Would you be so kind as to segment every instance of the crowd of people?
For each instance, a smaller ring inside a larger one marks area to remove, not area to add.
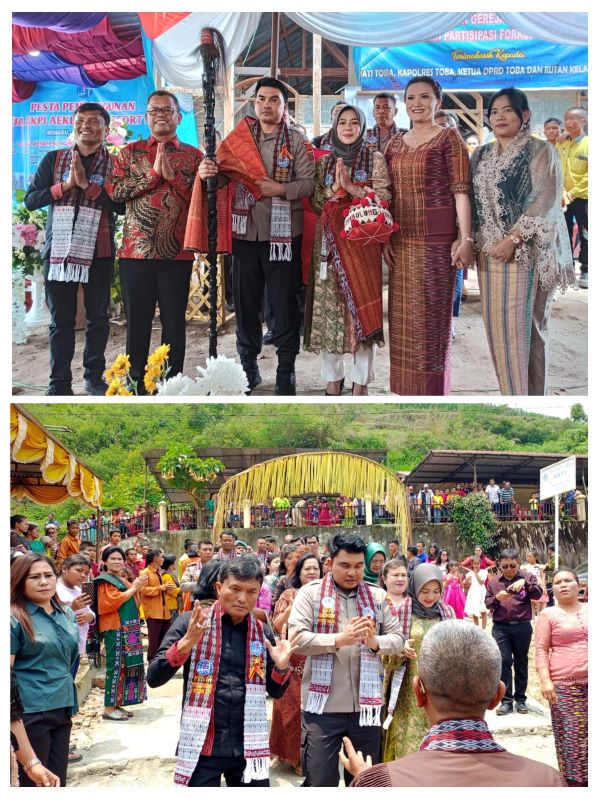
[[[457,497],[465,497],[473,493],[478,493],[486,496],[492,511],[497,518],[505,520],[537,521],[554,517],[554,499],[541,501],[539,497],[539,491],[530,492],[529,497],[518,500],[510,480],[503,480],[498,483],[492,477],[486,486],[481,483],[476,484],[460,483],[450,487],[431,487],[426,482],[419,491],[412,485],[407,485],[407,494],[412,519],[433,523],[452,522],[452,504]],[[585,521],[587,517],[586,495],[577,488],[561,496],[559,508],[561,518],[570,518]]]
[[[66,785],[68,762],[82,758],[69,747],[72,714],[78,710],[74,682],[81,660],[103,649],[106,669],[103,721],[126,723],[134,715],[131,707],[148,701],[148,690],[167,683],[183,665],[182,711],[174,782],[185,786],[252,785],[269,785],[269,757],[275,757],[304,776],[304,786],[338,786],[341,760],[346,785],[414,785],[416,760],[433,758],[422,784],[469,785],[470,776],[444,762],[448,750],[477,752],[486,785],[587,785],[587,604],[580,599],[578,574],[549,560],[544,569],[530,550],[523,564],[516,549],[504,549],[493,559],[479,548],[459,562],[446,550],[419,542],[402,554],[398,541],[366,544],[355,532],[341,530],[325,544],[315,533],[301,539],[288,534],[281,546],[274,537],[257,537],[254,549],[224,529],[217,549],[210,539],[187,539],[180,558],[143,543],[123,548],[118,530],[101,549],[99,559],[73,535],[72,552],[60,561],[34,551],[11,551],[11,751],[15,767],[13,778],[23,786]],[[542,693],[549,702],[560,774],[549,767],[508,753],[494,740],[484,719],[485,711],[527,713],[528,655],[535,617],[535,657]],[[267,724],[266,695],[273,699],[272,722]],[[507,773],[505,760],[517,765]],[[492,636],[484,629],[489,616]]]
[[[375,375],[375,351],[388,340],[391,392],[403,395],[438,395],[450,392],[450,356],[454,317],[459,314],[464,270],[477,264],[483,320],[501,394],[545,394],[547,385],[548,329],[554,293],[574,284],[574,246],[581,266],[580,286],[587,287],[587,111],[579,106],[566,109],[563,132],[556,119],[545,120],[545,140],[534,133],[527,95],[513,86],[498,90],[488,100],[489,141],[480,144],[471,130],[464,141],[456,115],[444,109],[442,86],[427,75],[409,79],[403,97],[411,129],[396,127],[397,97],[383,92],[374,97],[372,129],[360,107],[341,102],[332,109],[332,129],[312,143],[289,115],[287,86],[276,78],[261,78],[255,86],[254,114],[243,118],[221,142],[214,161],[177,137],[182,116],[176,95],[163,89],[150,94],[146,109],[149,138],[126,144],[115,157],[105,148],[111,115],[99,103],[82,103],[74,113],[73,146],[46,153],[24,198],[28,210],[49,207],[44,252],[46,296],[51,315],[49,395],[71,395],[78,284],[83,284],[87,324],[83,371],[87,393],[104,395],[109,301],[115,253],[126,317],[130,374],[140,394],[153,391],[153,382],[144,381],[156,304],[160,306],[163,345],[168,343],[170,375],[183,373],[186,344],[185,318],[194,252],[206,252],[206,180],[216,179],[219,189],[218,250],[233,254],[230,278],[235,313],[237,350],[251,391],[262,382],[257,359],[263,345],[263,300],[266,292],[270,328],[266,339],[277,349],[276,395],[294,395],[301,329],[305,351],[321,354],[321,372],[326,395],[339,396],[345,388],[344,354],[352,354],[352,394],[365,395]],[[388,330],[384,332],[382,258],[389,267]],[[122,243],[116,254],[115,216],[124,215]],[[355,241],[355,229],[365,222],[365,240]]]

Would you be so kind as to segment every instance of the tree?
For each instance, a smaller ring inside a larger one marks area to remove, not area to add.
[[[216,458],[199,458],[191,447],[174,443],[160,459],[157,464],[164,478],[175,488],[189,493],[195,508],[199,508],[200,499],[205,495],[207,486],[215,480],[217,474],[225,469],[225,465]]]
[[[490,504],[485,494],[479,493],[472,493],[464,497],[460,496],[454,498],[451,505],[452,511],[452,518],[457,527],[460,537],[471,547],[478,545],[485,549],[493,546],[496,529],[496,519],[491,510]]]
[[[588,421],[588,417],[581,403],[576,403],[571,407],[570,412],[570,416],[572,421],[576,423],[584,423]]]

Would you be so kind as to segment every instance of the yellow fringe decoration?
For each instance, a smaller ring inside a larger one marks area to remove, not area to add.
[[[410,517],[405,487],[395,474],[385,466],[359,455],[342,452],[314,452],[284,456],[257,464],[227,480],[218,492],[214,520],[214,536],[218,536],[224,528],[226,515],[230,506],[242,512],[244,500],[249,500],[252,506],[276,497],[301,497],[308,494],[329,495],[342,495],[348,497],[370,498],[376,505],[386,499],[386,506],[394,517],[402,552],[406,551],[410,538]]]

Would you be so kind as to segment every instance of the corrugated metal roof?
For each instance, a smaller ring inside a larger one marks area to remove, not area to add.
[[[515,485],[539,485],[539,470],[567,457],[569,453],[560,453],[481,451],[431,450],[408,475],[404,481],[408,484],[425,482],[434,485],[444,485],[456,482],[473,482],[475,472],[477,482],[486,484],[492,477],[497,481],[508,480]],[[578,487],[587,486],[588,474],[588,455],[577,455],[577,467],[576,471]]]

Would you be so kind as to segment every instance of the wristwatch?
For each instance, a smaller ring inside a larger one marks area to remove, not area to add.
[[[518,245],[522,242],[521,238],[513,233],[509,234],[511,241],[516,245]]]

